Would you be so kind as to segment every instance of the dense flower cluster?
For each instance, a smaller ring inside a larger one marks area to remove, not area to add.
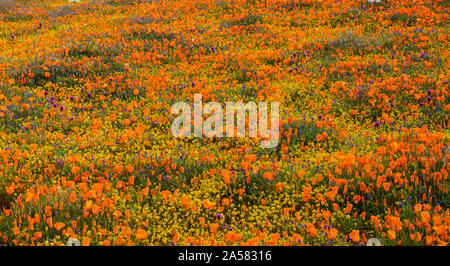
[[[388,1],[377,3],[348,0],[152,0],[46,1],[0,1],[0,229],[0,245],[64,245],[70,237],[77,238],[85,245],[364,245],[369,238],[378,238],[383,245],[448,245],[450,232],[449,163],[450,156],[448,15],[450,6],[446,0]],[[280,144],[274,149],[260,148],[260,138],[174,138],[170,133],[171,122],[170,106],[177,101],[192,102],[194,93],[202,93],[204,101],[280,102]]]

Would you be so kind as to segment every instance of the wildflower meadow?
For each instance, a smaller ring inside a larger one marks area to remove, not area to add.
[[[86,246],[362,246],[375,237],[382,246],[446,246],[450,240],[450,181],[449,0],[399,0],[372,2],[360,0],[57,0],[0,0],[0,246],[64,246],[71,238]],[[244,110],[240,130],[227,121],[226,107],[229,102],[255,105],[253,116]],[[171,109],[178,101],[189,111],[182,116]],[[251,125],[266,127],[269,133],[251,129]],[[184,126],[187,130],[173,134],[173,126]],[[194,95],[201,95],[201,104],[194,102]],[[261,145],[272,138],[274,145]]]

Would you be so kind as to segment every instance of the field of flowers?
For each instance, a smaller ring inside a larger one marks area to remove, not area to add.
[[[399,0],[370,4],[365,1],[340,0],[95,0],[72,3],[68,1],[0,0],[0,245],[65,245],[69,238],[77,238],[85,245],[363,245],[371,238],[378,238],[383,245],[448,245],[450,232],[449,163],[450,156],[449,45],[449,2],[444,0]],[[280,143],[275,149],[260,148],[260,138],[176,138],[169,132],[173,118],[169,110],[176,101],[192,102],[194,93],[202,93],[204,102],[280,102]]]

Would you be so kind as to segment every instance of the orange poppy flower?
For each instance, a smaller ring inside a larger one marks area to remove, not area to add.
[[[224,181],[226,184],[230,184],[230,174],[231,174],[229,170],[225,169],[222,169],[221,172],[222,178],[223,176]]]
[[[263,175],[264,178],[270,181],[274,180],[273,179],[274,173],[272,172],[265,172]]]
[[[421,212],[421,214],[422,222],[425,224],[429,224],[429,223],[431,219],[431,217],[429,213],[430,212],[425,211]]]
[[[11,213],[11,209],[5,209],[3,206],[3,212],[7,218],[8,217],[9,217]]]
[[[354,243],[358,243],[360,241],[359,230],[353,230],[349,235],[349,236]]]
[[[296,244],[300,242],[301,243],[303,242],[303,238],[298,234],[294,234],[292,235],[293,243]]]
[[[13,232],[15,236],[16,234],[16,236],[20,234],[20,228],[16,226],[15,228],[14,226]]]
[[[89,200],[85,202],[85,206],[86,210],[90,210],[92,208],[93,202],[90,200]]]
[[[213,202],[207,199],[202,202],[204,207],[209,210],[210,209],[215,206],[216,202]]]
[[[166,190],[162,191],[161,192],[161,193],[163,197],[164,202],[167,202],[168,198],[170,195],[171,194],[170,191]]]
[[[57,231],[59,231],[66,226],[64,225],[66,224],[59,222],[57,224],[56,222],[54,226]]]
[[[396,234],[395,230],[389,230],[388,229],[387,234],[390,240],[392,240],[396,239]]]
[[[230,200],[228,198],[224,198],[223,200],[222,198],[222,205],[224,206],[228,206],[230,204]]]
[[[189,197],[184,195],[181,198],[181,203],[183,207],[187,210],[191,207],[190,206]]]
[[[73,175],[77,176],[78,173],[81,168],[77,166],[73,166],[72,169],[72,171]]]
[[[310,187],[303,187],[302,191],[302,195],[301,196],[304,202],[308,202],[311,198],[311,197],[310,193],[312,192],[312,188]]]
[[[129,126],[131,124],[131,120],[129,119],[125,119],[121,122],[126,126]]]
[[[90,241],[91,241],[90,237],[84,237],[82,241],[82,246],[89,246],[90,245]]]
[[[304,175],[306,172],[302,170],[298,170],[300,171],[297,171],[297,175],[299,179],[300,178],[301,179]]]
[[[147,239],[148,235],[146,231],[140,228],[138,228],[136,234],[136,240]]]
[[[328,239],[330,240],[334,240],[336,237],[338,233],[338,230],[335,228],[331,228],[328,233]]]
[[[129,172],[127,173],[132,173],[134,171],[134,167],[129,164],[125,166],[125,169]]]
[[[52,218],[53,217],[50,217],[46,219],[46,222],[49,228],[52,228],[53,227]]]
[[[211,233],[215,234],[216,233],[219,226],[220,225],[216,223],[212,223],[211,225],[210,223],[210,227]]]
[[[389,191],[390,183],[388,182],[383,182],[382,185],[385,191],[388,192]]]
[[[431,245],[432,245],[434,241],[434,237],[431,235],[427,235],[425,238],[426,245],[430,246]]]

